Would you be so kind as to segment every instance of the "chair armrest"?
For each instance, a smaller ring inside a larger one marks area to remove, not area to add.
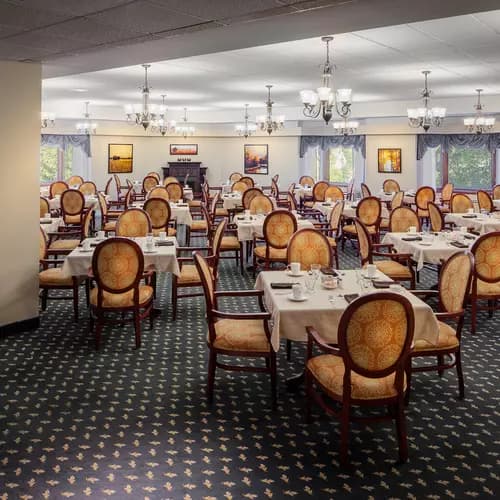
[[[395,246],[393,244],[389,243],[373,243],[372,246],[374,249],[377,248],[386,248],[391,249]]]
[[[449,312],[436,312],[435,314],[436,318],[440,320],[443,319],[453,319],[457,320],[464,316],[464,312],[465,311],[461,310],[453,313]]]
[[[232,313],[215,310],[212,310],[211,313],[216,317],[224,319],[247,320],[251,319],[258,320],[267,320],[271,319],[271,314],[267,312],[255,313]]]
[[[415,290],[411,290],[411,289],[407,291],[417,296],[422,295],[436,295],[440,292],[437,290],[420,290],[422,289]]]
[[[212,250],[212,247],[210,246],[192,246],[194,247],[189,246],[187,247],[178,247],[175,249],[179,252],[190,251],[190,252],[199,251],[205,251]]]
[[[318,332],[311,326],[307,326],[306,329],[308,336],[308,355],[307,360],[312,356],[309,356],[309,352],[310,350],[312,355],[312,345],[314,344],[318,346],[321,351],[329,353],[335,355],[340,356],[340,351],[338,347],[334,347],[328,344],[323,340]]]
[[[264,295],[264,291],[262,290],[231,290],[227,291],[216,291],[215,294],[216,297],[229,296],[241,297],[248,296],[255,296],[259,297]]]

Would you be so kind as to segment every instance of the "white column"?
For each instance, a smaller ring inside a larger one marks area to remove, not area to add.
[[[0,270],[0,327],[38,318],[38,259],[39,237],[39,174],[40,140],[41,78],[41,65],[0,61],[0,108],[3,116],[0,122],[0,207],[1,221]]]

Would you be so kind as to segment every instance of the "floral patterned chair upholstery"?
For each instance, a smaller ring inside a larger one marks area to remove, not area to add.
[[[389,224],[389,228],[390,232],[407,232],[411,226],[416,227],[417,232],[420,232],[421,228],[419,217],[415,211],[408,207],[400,207],[393,210],[390,215]]]
[[[202,204],[201,207],[201,212],[202,218],[200,219],[193,220],[189,226],[186,226],[186,243],[189,247],[190,244],[192,234],[199,236],[208,237],[209,230],[211,226],[211,218],[206,206]]]
[[[477,193],[477,199],[480,211],[481,210],[485,210],[489,213],[494,211],[495,209],[493,201],[489,193],[488,192],[483,190],[479,190]]]
[[[447,183],[442,187],[440,199],[441,205],[441,211],[444,213],[448,213],[450,210],[450,206],[452,195],[453,197],[454,184],[450,183]]]
[[[406,462],[408,454],[407,435],[404,411],[404,398],[407,385],[405,373],[414,332],[414,312],[408,299],[398,294],[386,293],[372,293],[361,297],[349,304],[342,316],[338,330],[338,346],[328,345],[313,327],[307,327],[308,339],[306,362],[306,388],[307,396],[306,417],[309,422],[312,403],[316,403],[329,414],[340,418],[340,461],[343,466],[348,465],[349,435],[350,420],[371,422],[383,418],[396,420],[400,462]],[[352,416],[352,406],[367,407],[387,407],[388,411],[385,416],[368,417]],[[340,410],[332,407],[324,398],[324,394],[341,405]],[[313,350],[316,346],[322,354],[313,357]]]
[[[209,350],[207,397],[209,404],[213,401],[214,386],[216,370],[218,368],[234,371],[261,372],[269,373],[271,384],[272,406],[276,407],[277,385],[277,377],[276,354],[271,344],[270,313],[266,312],[263,303],[263,290],[217,291],[210,265],[207,261],[199,252],[194,252],[194,259],[204,290],[208,328],[207,343]],[[261,313],[242,313],[222,312],[219,308],[218,299],[222,297],[228,297],[243,298],[254,297],[258,298]],[[218,355],[240,358],[263,358],[267,361],[264,367],[248,365],[220,363],[217,359]]]
[[[365,183],[361,183],[361,190],[362,198],[370,197],[371,196],[371,192],[369,188]]]
[[[495,200],[499,200],[500,198],[500,184],[498,184],[494,186],[492,192],[492,198]]]
[[[436,197],[434,188],[427,186],[421,186],[417,191],[415,195],[415,203],[417,207],[417,214],[419,218],[423,219],[429,217],[428,204],[430,202],[434,202]]]
[[[322,202],[325,200],[325,196],[326,190],[330,187],[328,182],[324,181],[319,181],[314,185],[313,190],[313,201],[316,202]]]
[[[177,182],[172,182],[167,184],[166,184],[165,188],[167,191],[169,196],[169,200],[173,202],[176,202],[183,201],[184,196],[183,191],[182,185]]]
[[[443,231],[445,226],[445,222],[443,214],[440,206],[433,202],[429,202],[428,207],[429,215],[431,230],[434,232],[439,232]]]
[[[309,186],[312,187],[315,183],[314,179],[310,176],[304,175],[305,176],[301,176],[299,180],[299,184],[303,187]]]
[[[142,184],[142,192],[144,196],[148,196],[147,195],[151,190],[157,186],[159,182],[156,176],[149,175],[145,177],[144,178]]]
[[[69,189],[69,187],[67,183],[63,181],[58,181],[51,183],[49,189],[49,195],[51,199],[58,195],[61,195],[65,190]]]
[[[78,189],[68,189],[62,193],[60,203],[63,220],[66,225],[81,226],[85,210],[85,199],[83,194]]]
[[[400,191],[400,186],[398,182],[396,180],[392,179],[387,179],[383,182],[382,191],[386,193],[395,193],[399,191]]]
[[[340,187],[336,186],[329,186],[326,190],[324,194],[324,199],[330,199],[333,201],[344,200],[344,193]]]
[[[471,306],[471,329],[473,334],[476,333],[477,313],[478,310],[488,310],[490,317],[492,316],[494,310],[500,308],[499,299],[500,301],[500,231],[484,234],[476,240],[471,249],[475,261],[470,298]],[[479,306],[478,302],[488,300],[487,306]]]
[[[86,181],[81,184],[78,189],[85,196],[95,196],[97,193],[97,188],[94,182],[90,181]]]
[[[252,198],[249,207],[251,214],[268,214],[273,211],[274,208],[272,200],[267,196],[261,194]]]
[[[240,180],[243,176],[244,175],[238,172],[234,172],[230,174],[229,179],[230,182],[233,183]]]
[[[157,180],[157,184],[161,183],[160,182],[160,174],[157,172],[151,171],[146,174],[146,176],[152,176],[156,178]]]
[[[242,204],[244,209],[250,209],[250,203],[255,196],[260,196],[264,194],[260,188],[249,188],[243,192],[242,199]]]
[[[248,185],[244,182],[240,180],[233,183],[232,188],[231,187],[232,192],[238,192],[242,194],[248,189],[249,189]]]
[[[156,198],[160,198],[166,201],[170,200],[169,194],[166,188],[158,186],[159,187],[154,187],[147,193],[146,197],[147,199]]]
[[[97,283],[90,293],[90,328],[95,334],[95,346],[98,351],[100,343],[102,330],[105,323],[120,324],[133,321],[135,333],[135,344],[138,349],[141,344],[141,320],[149,316],[152,323],[151,313],[153,304],[154,291],[152,286],[146,285],[141,285],[141,280],[147,276],[144,272],[144,257],[138,244],[130,239],[122,238],[110,238],[100,243],[95,249],[92,260],[92,278]],[[114,314],[110,317],[106,316],[110,313]],[[131,313],[131,317],[127,317],[127,313]],[[115,313],[122,313],[121,317]]]
[[[356,208],[356,216],[361,220],[375,240],[378,240],[379,234],[379,229],[381,218],[381,202],[377,197],[369,196],[360,200]],[[345,241],[348,239],[357,239],[357,234],[356,227],[353,223],[342,226],[342,247],[344,250]]]
[[[81,242],[82,241],[90,236],[90,228],[93,215],[93,210],[92,208],[85,212],[82,225],[78,228],[76,227],[70,230],[60,231],[48,234],[49,237],[47,255],[66,255],[78,247]]]
[[[242,176],[239,180],[240,182],[244,182],[247,186],[249,188],[255,187],[254,186],[254,181],[251,177],[247,176]]]
[[[323,267],[331,267],[332,263],[332,254],[331,247],[327,238],[321,232],[311,228],[306,228],[297,231],[292,236],[289,242],[287,250],[287,263],[296,262],[300,263],[302,270],[309,270],[312,264],[319,264]]]
[[[166,232],[168,236],[175,236],[177,232],[174,227],[168,227],[171,219],[171,207],[166,199],[153,197],[145,201],[143,209],[150,217],[152,230],[154,236],[158,236],[160,232]]]
[[[171,183],[178,183],[179,185],[179,181],[176,177],[172,176],[168,176],[164,179],[163,183],[163,186],[166,186]]]
[[[82,176],[77,175],[73,175],[66,181],[68,185],[69,186],[73,187],[76,186],[78,187],[85,182]]]
[[[115,232],[116,236],[133,237],[146,237],[148,233],[152,232],[151,220],[148,214],[142,209],[136,208],[132,208],[124,211],[119,217],[116,224]]]
[[[45,217],[46,214],[50,214],[50,207],[48,199],[44,197],[40,196],[40,218],[41,218]]]
[[[473,209],[474,207],[473,202],[470,197],[464,194],[454,194],[451,200],[451,213],[467,213],[469,209]]]
[[[461,362],[461,352],[460,347],[462,330],[464,319],[464,313],[470,289],[471,279],[474,264],[470,253],[460,252],[450,257],[443,266],[439,277],[438,290],[415,290],[411,291],[417,296],[421,295],[426,297],[437,295],[439,299],[437,316],[439,328],[439,335],[436,345],[424,340],[415,340],[410,358],[437,357],[437,365],[420,364],[416,366],[408,365],[408,384],[407,399],[409,399],[410,391],[410,378],[412,372],[438,371],[440,377],[445,369],[456,368],[459,386],[459,397],[464,398],[464,381]],[[445,362],[445,357],[450,357],[449,362]],[[455,323],[454,329],[449,322]]]

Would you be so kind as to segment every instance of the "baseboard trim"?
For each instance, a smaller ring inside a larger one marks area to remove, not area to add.
[[[40,321],[39,316],[32,318],[0,326],[0,338],[11,334],[15,334],[24,332],[36,329],[40,326]]]

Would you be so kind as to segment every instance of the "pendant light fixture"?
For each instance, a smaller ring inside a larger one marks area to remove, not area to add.
[[[476,89],[477,94],[477,102],[474,107],[476,111],[476,115],[473,117],[468,117],[464,119],[464,125],[468,132],[479,134],[490,132],[494,128],[495,122],[495,117],[487,117],[483,115],[483,110],[484,108],[481,102],[481,93],[484,89]]]
[[[160,97],[162,97],[162,103],[159,107],[159,118],[153,121],[151,125],[152,132],[159,132],[163,136],[176,132],[176,123],[175,120],[167,121],[166,116],[167,108],[165,102],[166,95],[164,94]]]
[[[265,115],[258,116],[256,121],[261,130],[266,131],[270,136],[273,131],[276,131],[284,127],[285,118],[282,114],[274,119],[272,113],[272,108],[274,103],[271,99],[271,89],[274,85],[265,85],[268,90],[268,98],[266,104],[267,114]]]
[[[247,138],[252,135],[256,132],[257,128],[256,124],[249,121],[248,108],[248,104],[245,104],[244,123],[236,125],[236,131],[238,135]]]
[[[175,131],[179,134],[186,138],[189,136],[193,135],[195,131],[195,127],[191,125],[189,125],[188,121],[187,112],[187,108],[184,108],[184,114],[182,124],[178,126],[176,126]]]
[[[97,127],[97,123],[90,121],[89,105],[90,101],[86,101],[85,106],[84,121],[76,124],[76,129],[81,133],[86,135],[96,134]]]

